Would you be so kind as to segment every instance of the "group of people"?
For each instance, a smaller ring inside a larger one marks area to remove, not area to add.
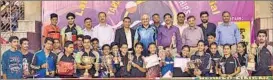
[[[15,1],[1,0],[0,3],[0,8],[1,14],[0,12],[1,22],[0,21],[1,25],[0,24],[1,28],[0,29],[4,32],[8,31],[12,31],[10,30],[15,31],[18,27],[18,21],[19,19],[23,19],[24,16],[22,15],[23,13],[23,6],[22,1]]]
[[[58,77],[63,78],[77,78],[81,77],[98,78],[111,78],[144,77],[148,78],[163,77],[212,77],[219,76],[224,77],[247,76],[272,76],[273,67],[272,55],[273,47],[267,44],[267,32],[261,29],[257,34],[257,43],[251,44],[250,49],[247,49],[247,44],[241,41],[240,33],[237,25],[230,21],[231,14],[227,11],[222,12],[223,22],[217,26],[209,21],[209,15],[207,11],[201,11],[200,16],[202,23],[196,26],[196,16],[187,16],[187,22],[185,22],[186,15],[182,12],[177,13],[177,25],[173,25],[173,16],[167,12],[163,17],[164,23],[162,26],[159,14],[152,15],[153,24],[150,24],[150,16],[144,13],[141,17],[141,24],[135,29],[130,28],[131,20],[129,17],[124,17],[121,28],[112,27],[106,23],[107,16],[105,12],[98,13],[99,23],[96,27],[92,27],[92,19],[88,18],[84,19],[84,29],[74,23],[76,16],[72,13],[68,13],[66,17],[69,24],[61,29],[57,26],[58,19],[58,15],[54,13],[50,14],[51,24],[44,27],[43,32],[43,49],[33,54],[28,51],[28,45],[30,42],[25,38],[19,39],[15,36],[10,36],[9,41],[12,48],[3,53],[2,59],[2,70],[4,79],[37,78],[45,78],[47,77],[54,78]],[[20,43],[20,48],[18,48],[18,43]]]

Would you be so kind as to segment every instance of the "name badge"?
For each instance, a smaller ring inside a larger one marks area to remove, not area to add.
[[[231,62],[229,63],[233,63],[235,62]]]

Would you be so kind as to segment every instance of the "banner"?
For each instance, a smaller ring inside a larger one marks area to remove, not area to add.
[[[165,13],[169,13],[173,15],[174,21],[176,25],[176,16],[178,12],[185,12],[186,16],[193,15],[197,18],[197,24],[201,24],[200,15],[200,11],[208,11],[210,15],[209,16],[209,21],[216,24],[222,21],[222,11],[229,11],[232,17],[232,21],[237,22],[238,20],[238,26],[243,25],[239,28],[247,28],[243,34],[248,37],[245,37],[246,41],[250,42],[250,37],[252,29],[250,30],[253,24],[247,24],[252,22],[254,18],[254,1],[217,1],[214,0],[210,1],[42,1],[42,8],[43,12],[42,17],[43,25],[46,25],[50,23],[50,13],[57,13],[59,16],[59,21],[58,26],[61,28],[67,24],[66,15],[69,12],[75,13],[76,17],[75,23],[83,27],[84,18],[89,17],[92,19],[93,26],[98,25],[98,13],[102,11],[107,13],[107,23],[113,26],[117,25],[121,20],[122,22],[123,17],[128,16],[134,21],[139,21],[142,14],[146,13],[151,16],[155,13],[159,14],[161,18],[161,21],[163,21],[163,16]],[[243,24],[239,22],[244,21]]]

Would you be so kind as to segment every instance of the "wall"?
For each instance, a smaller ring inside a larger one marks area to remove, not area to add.
[[[32,20],[41,21],[42,12],[41,1],[24,1],[25,11],[25,20]]]
[[[42,9],[41,5],[41,1],[24,1],[25,7],[25,20],[34,20],[41,21]],[[272,1],[255,1],[255,18],[273,17],[273,13],[271,12],[273,12],[271,7]]]
[[[272,5],[273,3],[272,4],[273,1],[255,1],[255,18],[262,18],[269,17],[273,17]]]

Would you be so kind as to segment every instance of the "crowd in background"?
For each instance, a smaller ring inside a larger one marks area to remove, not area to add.
[[[18,29],[18,20],[23,19],[23,5],[21,1],[13,1],[1,0],[0,3],[1,6],[0,7],[1,13],[0,11],[1,21],[1,30],[5,32],[8,31],[15,31],[16,29],[17,27]]]
[[[209,22],[209,13],[206,11],[201,11],[200,16],[202,23],[196,25],[196,16],[191,15],[187,16],[182,12],[177,13],[177,25],[173,25],[173,15],[167,13],[162,16],[164,21],[160,22],[160,15],[155,13],[151,17],[154,23],[150,24],[150,15],[144,14],[141,17],[141,24],[135,29],[130,28],[131,22],[130,16],[123,18],[122,26],[119,28],[112,27],[106,23],[107,16],[105,12],[98,13],[99,24],[95,26],[92,25],[92,18],[84,18],[84,29],[75,23],[76,16],[72,13],[68,13],[66,17],[68,24],[61,29],[57,25],[59,18],[57,14],[53,13],[50,16],[51,24],[44,26],[42,35],[43,37],[43,49],[33,54],[28,51],[28,44],[32,44],[25,38],[19,39],[15,35],[9,38],[11,49],[6,51],[2,57],[2,70],[4,79],[36,78],[79,78],[83,77],[92,78],[123,78],[142,77],[151,78],[162,77],[166,78],[177,77],[215,77],[258,76],[272,76],[273,67],[272,55],[273,47],[267,44],[268,36],[267,31],[261,30],[256,34],[257,38],[257,43],[252,43],[249,50],[246,43],[242,42],[239,30],[237,25],[231,21],[231,13],[225,10],[222,14],[223,23],[218,25]],[[19,44],[21,48],[17,48]],[[160,24],[164,22],[164,25]]]

